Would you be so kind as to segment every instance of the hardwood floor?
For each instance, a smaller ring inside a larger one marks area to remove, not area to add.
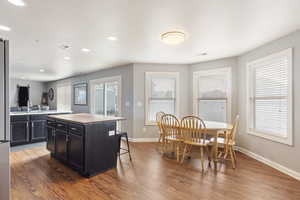
[[[34,200],[38,199],[45,200],[117,200],[164,200],[168,199],[177,200],[221,200],[295,200],[300,199],[300,182],[274,169],[252,159],[242,154],[238,154],[238,162],[237,169],[233,170],[230,163],[221,166],[216,174],[213,169],[208,169],[202,174],[199,159],[193,159],[186,162],[182,165],[176,163],[176,161],[168,158],[162,157],[156,149],[156,144],[150,143],[131,143],[133,161],[131,164],[126,154],[122,158],[122,162],[118,162],[118,168],[89,179],[80,177],[77,173],[65,167],[57,161],[51,158],[48,151],[43,147],[39,147],[11,153],[12,197],[13,200]]]

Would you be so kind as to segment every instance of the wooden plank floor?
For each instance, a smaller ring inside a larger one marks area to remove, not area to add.
[[[75,172],[65,167],[55,160],[51,158],[47,150],[43,147],[37,147],[17,152],[11,153],[12,195],[12,200],[111,200],[164,200],[168,199],[177,200],[221,200],[295,200],[300,199],[300,182],[242,154],[238,154],[238,168],[234,171],[229,163],[227,166],[222,165],[216,174],[213,169],[208,169],[202,174],[200,168],[200,163],[198,159],[193,159],[182,165],[177,164],[174,160],[162,157],[156,149],[156,145],[152,143],[133,143],[132,146],[133,163],[130,163],[126,155],[122,157],[122,162],[118,164],[118,168],[89,179],[82,178]]]

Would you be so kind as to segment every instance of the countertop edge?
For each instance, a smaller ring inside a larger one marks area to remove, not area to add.
[[[44,111],[40,112],[31,112],[25,113],[27,112],[13,113],[11,111],[9,115],[12,116],[21,116],[36,115],[43,115],[58,114],[70,114],[73,112],[71,111]]]
[[[85,122],[68,119],[65,119],[54,116],[48,116],[48,118],[50,118],[54,120],[58,120],[74,123],[86,125],[91,124],[95,124],[103,122],[116,121],[123,121],[127,119],[125,118],[121,117],[114,119],[106,119],[95,121],[89,122]]]

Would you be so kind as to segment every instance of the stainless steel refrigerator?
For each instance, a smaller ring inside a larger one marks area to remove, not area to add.
[[[9,161],[10,145],[9,140],[10,136],[9,121],[9,66],[8,62],[9,58],[9,42],[0,38],[0,200],[9,200],[10,196],[10,168]]]

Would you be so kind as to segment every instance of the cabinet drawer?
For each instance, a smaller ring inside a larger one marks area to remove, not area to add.
[[[60,121],[56,121],[56,128],[63,131],[67,131],[67,124],[63,122]]]
[[[56,122],[51,120],[47,120],[47,126],[51,127],[55,127],[56,126]]]
[[[75,134],[79,135],[83,135],[84,129],[84,127],[82,125],[78,124],[70,124],[69,127],[69,131]]]
[[[11,116],[11,122],[27,121],[29,121],[29,116],[23,115],[25,116]]]
[[[47,120],[47,117],[49,116],[45,115],[31,115],[31,120]]]

